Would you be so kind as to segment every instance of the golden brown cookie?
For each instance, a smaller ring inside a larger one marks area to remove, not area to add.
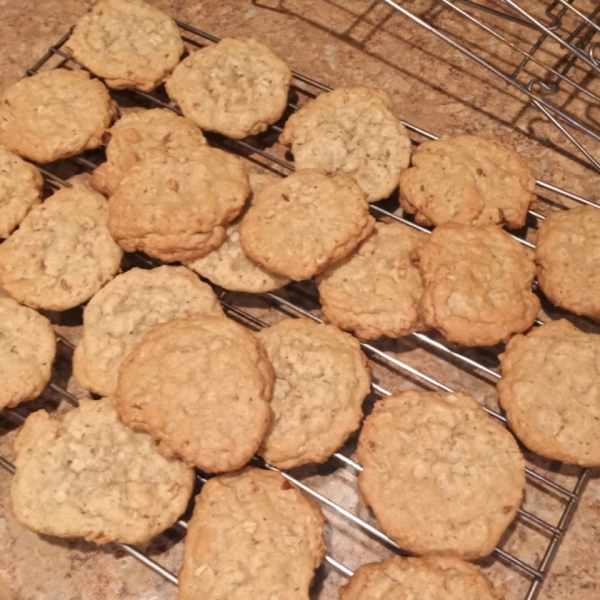
[[[190,260],[203,256],[220,245],[225,239],[225,225],[234,219],[241,211],[250,192],[248,178],[241,158],[208,146],[201,146],[193,148],[181,148],[151,156],[140,161],[130,169],[109,201],[109,228],[116,241],[128,252],[139,250],[167,262]]]
[[[554,304],[577,314],[600,318],[600,209],[589,206],[550,213],[539,225],[535,258],[538,268],[538,282],[543,292]]]
[[[106,145],[106,162],[95,169],[90,180],[91,186],[109,197],[114,193],[125,174],[142,159],[155,155],[161,151],[169,151],[174,149],[201,146],[207,144],[203,134],[193,122],[167,109],[151,109],[129,113],[120,118],[103,136],[103,141]]]
[[[151,270],[135,268],[116,277],[95,295],[86,306],[83,313],[83,335],[73,354],[73,373],[81,386],[98,394],[108,396],[114,393],[117,383],[118,370],[123,360],[139,343],[144,334],[154,325],[193,314],[224,315],[219,303],[211,288],[185,267],[162,266]]]
[[[414,554],[453,553],[466,560],[472,560],[490,554],[515,516],[521,504],[525,483],[524,459],[514,438],[502,425],[487,414],[472,397],[457,393],[410,391],[387,397],[377,402],[371,415],[366,418],[358,443],[357,458],[363,469],[358,478],[359,490],[367,505],[371,507],[383,531],[405,550]]]
[[[76,306],[89,299],[118,272],[123,253],[108,231],[108,205],[103,196],[82,185],[75,186],[57,191],[42,204],[33,208],[15,232],[0,247],[0,284],[18,301],[31,307],[52,310],[65,310]]]
[[[238,229],[243,251],[251,258],[273,272],[297,281],[308,279],[321,272],[328,266],[346,257],[372,231],[374,224],[364,194],[352,178],[346,175],[308,169],[295,172],[284,179],[267,185],[260,190]]]
[[[17,406],[21,402],[35,398],[40,395],[50,380],[56,349],[55,334],[48,319],[28,307],[22,306],[9,297],[0,297],[0,382],[0,408]]]
[[[226,38],[217,43],[194,52],[180,63],[166,83],[166,89],[170,98],[179,105],[184,115],[192,120],[203,130],[214,131],[235,139],[241,139],[261,132],[281,117],[287,105],[289,87],[292,75],[288,66],[269,48],[256,40],[243,38]]]
[[[449,340],[469,346],[482,346],[493,345],[509,338],[512,334],[524,332],[532,326],[539,311],[540,301],[531,288],[535,272],[533,253],[496,225],[478,227],[448,223],[435,228],[426,244],[415,252],[424,287],[420,308],[424,323],[428,327],[435,327]]]
[[[419,308],[423,288],[419,271],[413,264],[410,255],[427,241],[428,235],[399,223],[387,223],[377,222],[373,232],[350,256],[329,268],[316,278],[322,307],[323,320],[355,334],[360,340],[372,340],[384,335],[391,337],[400,337],[423,328]]]
[[[279,473],[252,468],[247,468],[239,472],[215,477],[206,482],[199,494],[184,542],[183,565],[179,575],[178,600],[237,600],[264,599],[307,600],[314,573],[325,557],[326,548],[323,530],[325,519],[319,506],[306,497]]]
[[[274,368],[276,379],[271,403],[274,413],[273,421],[258,452],[266,462],[281,469],[288,469],[312,462],[325,462],[360,425],[363,416],[362,404],[370,389],[370,368],[357,340],[332,325],[318,324],[308,319],[287,319],[260,331],[258,335]]]
[[[422,558],[406,557],[394,557],[379,563],[371,563],[363,565],[357,569],[348,583],[339,590],[340,600],[424,600],[504,600],[506,591],[504,587],[495,588],[490,580],[486,578],[479,567],[450,556],[427,556]]]
[[[512,228],[524,227],[529,207],[534,200],[535,179],[524,160],[517,152],[510,150],[497,141],[470,135],[460,135],[422,143],[412,156],[412,166],[400,175],[400,203],[404,210],[415,215],[415,221],[427,225],[438,225],[449,222],[470,225],[506,224]]]
[[[134,432],[123,425],[107,399],[96,401],[82,399],[78,407],[61,417],[51,416],[44,410],[36,412],[28,417],[16,440],[16,472],[11,484],[13,510],[20,523],[36,532],[61,537],[82,537],[99,545],[115,540],[131,544],[142,543],[171,526],[185,510],[193,490],[195,476],[193,470],[180,461],[164,459],[157,451],[155,444],[147,434]]]
[[[262,293],[274,290],[288,284],[290,280],[285,277],[272,273],[244,254],[239,238],[238,226],[245,214],[244,210],[239,217],[228,225],[226,229],[226,239],[220,246],[205,256],[185,264],[189,267],[215,284],[228,290],[253,293]],[[248,205],[253,204],[253,198],[263,186],[279,179],[271,175],[249,173],[249,180],[253,195],[249,200]]]
[[[177,65],[184,50],[184,45],[176,23],[167,14],[140,0],[100,0],[91,11],[79,19],[69,39],[67,48],[78,62],[103,79],[108,87],[116,89],[135,88],[148,92],[160,85]]]
[[[368,203],[388,197],[397,186],[400,173],[409,166],[411,142],[402,123],[393,113],[391,99],[384,90],[361,87],[341,88],[322,94],[295,113],[289,118],[279,139],[280,143],[291,146],[297,169],[318,169],[331,172],[340,172],[352,176],[366,194]]]
[[[510,427],[518,438],[530,449],[544,457],[588,467],[600,465],[600,336],[585,333],[563,318],[535,328],[525,336],[519,335],[512,338],[500,358],[502,369],[502,378],[497,385],[500,402],[505,411]]]
[[[148,432],[159,441],[158,449],[165,457],[179,456],[188,463],[208,472],[220,472],[236,470],[247,463],[257,450],[271,422],[272,411],[269,403],[275,377],[263,347],[256,336],[244,327],[225,317],[194,315],[186,318],[176,319],[155,326],[144,335],[141,342],[122,363],[113,402],[123,422],[134,429]]]
[[[91,79],[88,72],[81,70],[72,71],[59,68],[51,71],[45,71],[21,80],[4,91],[0,98],[0,143],[15,153],[28,159],[43,163],[75,155],[84,150],[100,146],[102,134],[115,117],[115,109],[105,86],[98,79]]]
[[[43,180],[41,173],[35,166],[25,161],[4,147],[0,145],[0,238],[7,238],[33,207],[40,203]]]

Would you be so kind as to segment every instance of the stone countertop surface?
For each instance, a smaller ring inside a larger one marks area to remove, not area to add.
[[[579,159],[558,131],[516,91],[383,3],[372,0],[150,0],[170,15],[218,36],[251,36],[267,43],[289,62],[293,69],[330,86],[365,85],[387,89],[402,119],[437,134],[477,133],[498,138],[524,154],[538,178],[598,201],[599,177]],[[63,540],[37,535],[20,527],[12,515],[9,493],[10,475],[0,468],[0,600],[138,599],[159,600],[176,598],[176,588],[115,546],[98,547],[78,540]],[[0,0],[0,91],[18,80],[76,21],[94,2],[71,0]],[[597,600],[600,596],[600,481],[594,469],[582,500],[539,595],[540,600]],[[495,406],[495,390],[481,376],[460,369],[404,339],[383,344],[387,351],[458,390],[469,392],[488,405]],[[332,555],[352,569],[366,561],[387,556],[391,553],[331,512],[326,513],[332,525],[327,537]],[[492,53],[507,64],[516,59],[501,44],[490,45],[486,34],[462,21],[436,0],[408,0],[402,4],[445,30],[468,38],[479,51]],[[372,518],[356,495],[354,473],[327,465],[301,471],[298,476],[368,521]],[[549,538],[534,527],[517,522],[508,532],[502,547],[532,564],[538,564]],[[522,572],[493,557],[480,563],[495,583],[507,585],[507,600],[524,599],[529,582]],[[183,532],[172,529],[140,548],[176,574],[180,564]],[[560,498],[529,485],[524,507],[557,525],[563,503]],[[320,600],[333,599],[344,578],[331,569],[320,568],[311,597]],[[566,486],[573,486],[578,470],[527,456],[531,465]],[[375,378],[389,390],[405,389],[419,384],[398,370],[394,372],[375,364]],[[14,460],[13,443],[18,427],[6,414],[0,414],[0,456]],[[81,310],[51,316],[58,329],[73,341],[77,341]],[[69,350],[62,345],[54,381],[83,396],[70,376]],[[589,105],[579,96],[557,98],[576,113],[596,120],[599,106]],[[25,408],[68,409],[61,397],[48,393]],[[249,301],[250,310],[267,321],[278,318],[266,305]],[[555,43],[545,43],[539,56],[556,62],[561,52]],[[526,44],[534,40],[532,31],[516,32]],[[593,0],[576,1],[584,10],[591,8]],[[503,31],[517,31],[505,22],[499,23]]]

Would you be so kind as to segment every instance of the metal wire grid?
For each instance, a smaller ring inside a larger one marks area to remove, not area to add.
[[[556,527],[527,510],[520,509],[517,519],[536,526],[550,537],[540,563],[533,566],[501,548],[494,550],[497,556],[522,571],[532,581],[524,600],[533,600],[537,595],[583,492],[589,476],[588,469],[582,469],[572,491],[532,469],[526,468],[527,480],[535,483],[548,493],[554,492],[565,505]],[[218,137],[210,141],[240,153],[247,158],[282,176],[295,169],[292,164],[263,150],[254,142],[225,140]],[[284,471],[283,476],[322,504],[349,520],[355,525],[389,547],[401,552],[400,547],[381,531]],[[362,348],[370,357],[419,380],[434,389],[452,392],[451,388],[435,378],[383,351],[371,343],[361,343]],[[487,375],[493,382],[500,378],[497,372],[476,360],[452,349],[422,333],[412,333],[413,337],[424,347],[464,366]],[[303,307],[275,293],[259,294],[272,306],[318,321],[318,317],[305,307],[316,300],[300,288],[305,300]],[[219,298],[226,312],[251,327],[260,328],[268,325],[229,301],[230,293],[217,287]],[[117,544],[125,551],[154,571],[176,585],[178,577],[134,547],[126,544]],[[313,97],[320,92],[330,91],[329,87],[295,72],[293,89],[297,94]],[[139,103],[167,108],[179,112],[163,97],[138,91],[114,92],[116,98],[132,98]],[[26,74],[33,75],[56,56],[76,64],[61,48],[70,36],[70,31],[54,45]],[[198,39],[185,39],[193,46],[202,46],[207,42],[219,42],[218,38],[179,21],[178,26],[187,34],[193,34]],[[538,188],[584,204],[596,205],[587,199],[542,181],[537,181]],[[375,216],[391,218],[424,231],[428,230],[377,205],[370,205]],[[46,181],[55,187],[69,187],[70,183],[50,170],[42,167]],[[98,164],[80,155],[68,160],[87,171],[93,170]],[[76,397],[55,383],[50,383],[49,388],[76,406],[78,402]],[[333,458],[358,473],[361,469],[360,465],[340,452]],[[331,556],[327,556],[325,561],[345,576],[352,576],[351,570]],[[411,124],[403,122],[410,131],[424,139],[436,139],[435,135]],[[17,409],[5,409],[4,414],[21,424],[25,418]],[[379,397],[392,394],[386,389],[374,382],[370,385],[373,393]],[[142,255],[133,255],[134,261],[154,267],[155,262]],[[0,466],[14,474],[15,467],[0,455]],[[505,424],[507,420],[496,411],[484,407],[487,412]],[[58,340],[72,349],[73,345],[60,335]],[[529,211],[533,218],[542,219],[542,215],[534,211]],[[269,130],[279,133],[282,129],[274,124]],[[298,105],[290,101],[290,109],[296,110]],[[515,238],[529,246],[534,246],[522,238]],[[185,521],[179,521],[178,526],[187,528]],[[264,468],[275,469],[263,463]],[[256,156],[267,162],[257,161]]]
[[[600,97],[589,81],[589,74],[597,78],[600,73],[600,43],[597,39],[600,28],[600,4],[587,13],[578,7],[577,0],[552,0],[550,4],[528,2],[528,10],[515,0],[435,0],[441,5],[448,8],[461,19],[461,27],[474,26],[487,34],[487,43],[491,46],[497,42],[512,51],[518,62],[508,67],[502,61],[491,59],[483,55],[482,49],[473,47],[465,33],[450,33],[425,21],[405,6],[406,1],[382,0],[390,6],[493,73],[528,97],[531,102],[567,139],[594,169],[600,172],[600,157],[596,158],[586,146],[590,139],[600,142],[600,133],[594,121],[568,111],[566,105],[575,98],[588,103],[600,103]],[[503,32],[499,24],[503,20],[521,26],[521,30],[530,30],[534,35],[520,37]],[[551,57],[539,58],[544,46],[554,43],[563,53],[553,62]],[[576,132],[584,135],[577,138]]]

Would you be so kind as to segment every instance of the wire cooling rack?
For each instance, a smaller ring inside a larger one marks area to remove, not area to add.
[[[533,600],[537,595],[574,513],[588,479],[588,470],[579,468],[574,485],[567,487],[539,469],[527,468],[528,494],[541,494],[554,507],[553,518],[523,509],[519,511],[513,527],[534,529],[543,538],[543,549],[526,558],[501,546],[495,549],[493,557],[526,581],[524,600]],[[427,350],[433,357],[459,367],[463,373],[478,375],[492,387],[499,378],[496,355],[490,358],[488,350],[471,352],[424,333],[415,333],[397,341]],[[272,144],[274,136],[281,132],[280,124],[275,124],[263,135],[243,141],[235,141],[208,134],[209,143],[234,152],[269,171],[284,176],[294,169],[286,159],[285,149],[274,145],[266,152],[263,147]],[[318,297],[311,287],[304,284],[291,284],[282,291],[255,295],[269,310],[276,309],[286,316],[302,316],[319,321]],[[363,518],[289,473],[282,473],[286,478],[322,504],[327,512],[396,552],[403,551],[379,529],[371,518]],[[381,341],[362,344],[363,350],[373,361],[396,375],[403,376],[430,389],[452,391],[451,387],[438,379],[438,371],[433,375],[398,358]],[[82,155],[41,168],[48,185],[54,188],[71,186],[65,173],[90,172],[103,160],[102,151],[91,151]],[[268,325],[246,307],[245,295],[215,289],[227,314],[254,329]],[[120,106],[164,107],[179,112],[161,92],[113,91],[112,96]],[[294,111],[307,100],[331,88],[295,72],[288,112]],[[62,48],[70,36],[70,31],[42,57],[26,74],[33,75],[43,68],[80,68]],[[540,201],[554,207],[558,198],[596,206],[590,200],[542,181],[537,181],[537,190]],[[177,585],[177,576],[132,545],[115,544],[162,577]],[[397,203],[392,200],[370,205],[375,217],[393,219],[427,232],[397,211]],[[178,21],[187,44],[191,49],[218,42],[218,38]],[[352,447],[344,447],[329,460],[333,466],[342,466],[355,475],[362,469],[351,457]],[[345,577],[353,575],[343,556],[327,555],[326,563]],[[437,139],[434,134],[404,122],[416,143],[425,139]],[[126,255],[127,264],[150,268],[157,263],[143,255]],[[77,398],[61,386],[53,382],[48,387],[76,406]],[[371,387],[374,399],[392,393],[380,383],[373,381]],[[4,409],[3,414],[21,424],[25,417],[20,409]],[[0,466],[12,474],[15,470],[12,464],[0,455]],[[495,418],[506,424],[504,415],[484,405],[485,410]],[[544,216],[531,209],[529,218],[534,222]],[[533,247],[523,234],[515,237],[526,246]],[[72,349],[74,345],[59,334],[59,341]],[[182,520],[177,524],[185,529],[186,522]],[[204,476],[199,474],[199,481],[205,481]]]

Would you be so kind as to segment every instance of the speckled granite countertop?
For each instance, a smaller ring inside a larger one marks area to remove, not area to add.
[[[568,144],[521,96],[432,36],[376,0],[150,0],[169,14],[218,36],[247,35],[269,43],[296,70],[332,86],[363,84],[387,89],[401,118],[437,134],[472,132],[496,137],[524,153],[539,178],[599,201],[600,178],[575,159]],[[10,475],[0,468],[0,600],[138,599],[159,600],[176,598],[176,588],[113,546],[98,548],[89,543],[38,536],[20,527],[12,517],[9,494]],[[0,91],[15,81],[93,4],[86,0],[0,0]],[[600,596],[600,481],[595,470],[540,595],[540,600],[597,600]],[[406,340],[390,343],[385,349],[459,390],[468,391],[493,406],[495,391],[480,378],[461,371]],[[329,538],[332,554],[352,569],[361,563],[390,553],[330,513],[326,513],[335,527]],[[333,476],[325,468],[309,470],[299,474],[325,493],[365,519],[370,518],[363,504],[356,499],[354,475],[339,468]],[[503,547],[526,560],[538,563],[548,538],[534,528],[521,525],[510,530]],[[182,533],[171,529],[142,549],[175,573],[180,563]],[[507,600],[522,599],[528,583],[521,573],[492,558],[481,563],[495,582],[508,584]],[[556,525],[561,505],[560,500],[529,485],[525,506]],[[409,0],[404,5],[449,30],[457,26],[453,16],[434,0]],[[343,578],[333,570],[320,570],[312,598],[333,599]],[[551,464],[532,457],[534,466],[565,485],[573,486],[576,470]],[[0,455],[12,460],[16,425],[0,413]],[[416,382],[375,365],[375,376],[390,390],[414,386]],[[67,360],[58,364],[57,379],[78,395],[82,393],[71,380]],[[79,331],[68,322],[80,318],[69,313],[54,319],[66,335],[76,339]],[[63,411],[66,407],[50,395],[38,404]],[[576,98],[568,99],[573,110],[587,110]],[[480,33],[467,27],[463,30],[478,44]],[[262,316],[268,315],[266,309],[258,305],[252,309]],[[558,49],[551,45],[543,51],[557,55]]]

